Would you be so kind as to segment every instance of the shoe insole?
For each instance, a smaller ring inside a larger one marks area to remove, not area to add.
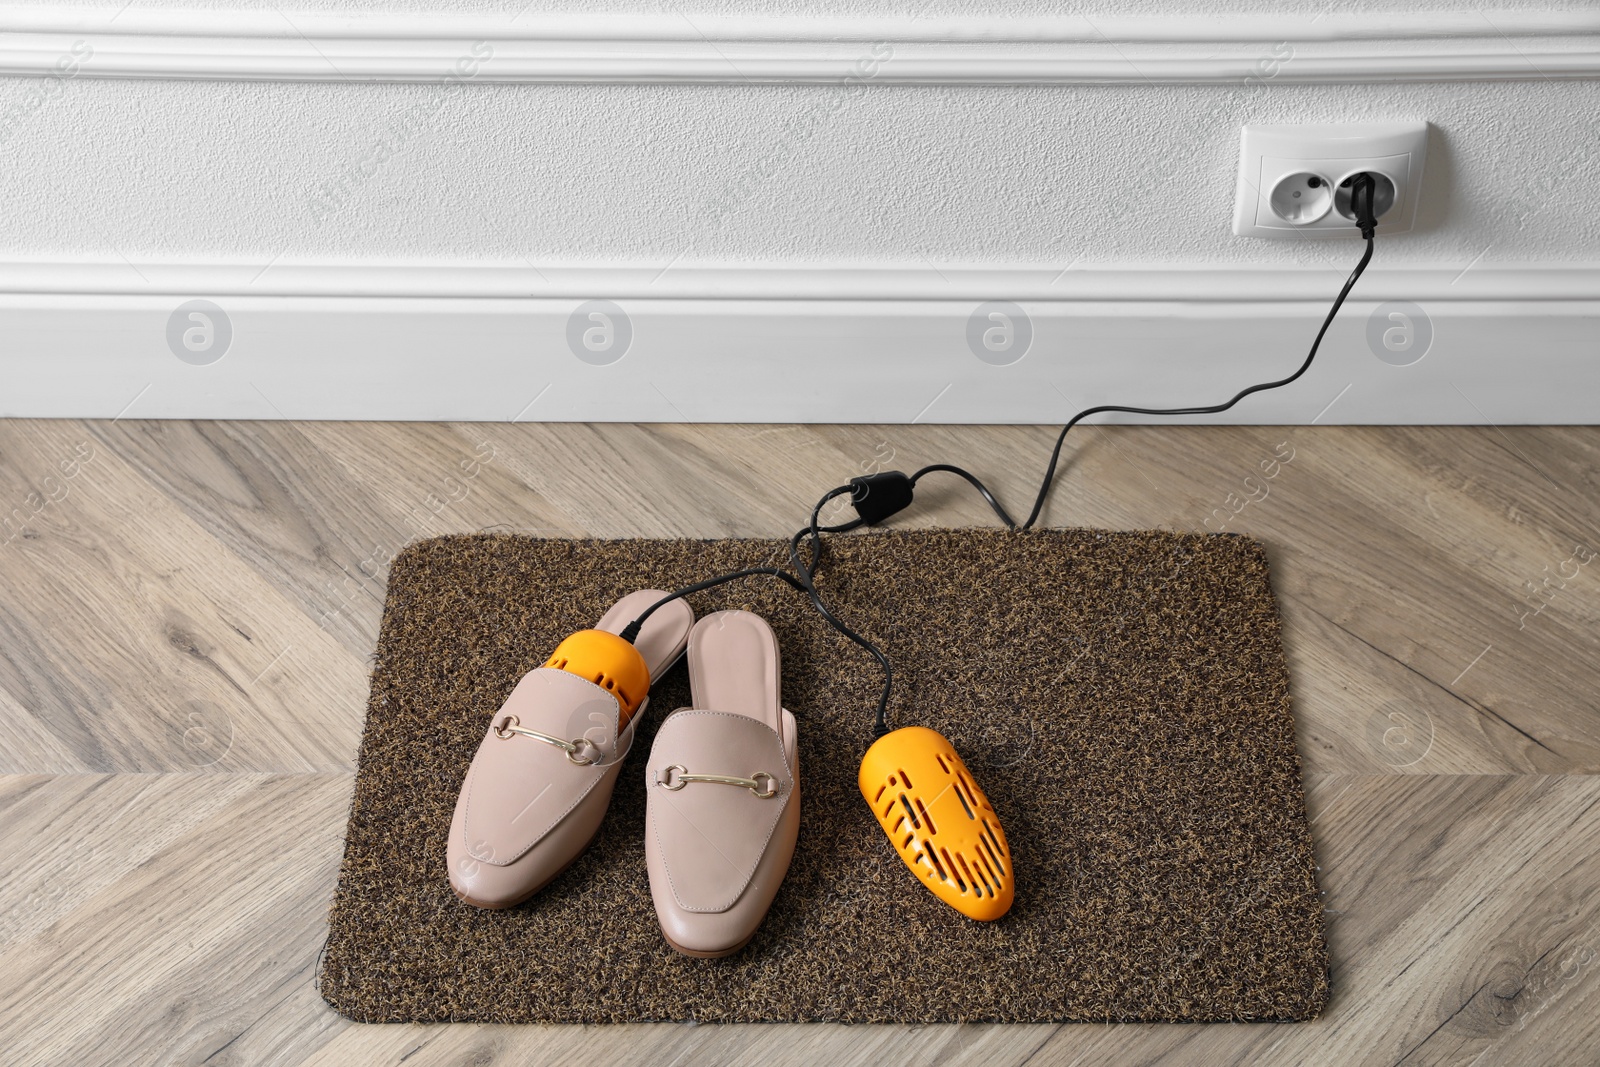
[[[634,644],[645,662],[652,684],[666,671],[683,651],[688,632],[694,620],[692,610],[684,600],[679,599],[665,604],[646,620]],[[641,613],[668,594],[657,590],[639,590],[622,598],[607,611],[596,625],[595,629],[618,634]]]
[[[777,640],[769,625],[760,616],[744,611],[720,611],[700,619],[690,633],[688,651],[692,703],[695,708],[742,714],[757,719],[784,736],[779,682],[780,666]]]

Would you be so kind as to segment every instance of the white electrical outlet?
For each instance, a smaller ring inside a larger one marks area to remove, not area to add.
[[[1364,170],[1378,177],[1375,201],[1381,235],[1411,230],[1420,194],[1428,127],[1426,122],[1365,124],[1250,125],[1243,128],[1233,230],[1236,235],[1288,239],[1359,237],[1350,209],[1350,178]]]

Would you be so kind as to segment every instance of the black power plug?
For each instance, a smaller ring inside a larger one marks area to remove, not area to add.
[[[1377,225],[1375,210],[1376,184],[1373,175],[1367,172],[1361,172],[1350,179],[1351,191],[1351,211],[1363,238],[1369,241],[1373,239]]]

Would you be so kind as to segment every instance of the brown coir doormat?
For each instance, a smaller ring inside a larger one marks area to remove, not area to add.
[[[892,850],[854,784],[882,677],[870,657],[831,630],[795,591],[764,577],[690,597],[697,614],[738,607],[766,616],[780,639],[784,704],[799,718],[803,817],[799,847],[779,895],[751,946],[723,961],[682,958],[662,940],[652,907],[643,848],[645,758],[662,715],[690,701],[682,665],[660,680],[598,840],[566,873],[521,907],[484,913],[456,900],[446,879],[445,846],[455,798],[487,722],[522,674],[629,590],[667,588],[781,558],[779,541],[548,540],[502,535],[444,537],[409,546],[392,566],[346,843],[320,981],[321,994],[346,1017],[369,1022],[896,1021],[1295,1020],[1317,1015],[1328,993],[1326,950],[1276,609],[1261,545],[1241,537],[1144,533],[956,531],[865,533],[831,538],[820,586],[842,618],[886,647],[897,670],[892,722],[941,730],[968,762],[1002,817],[1018,871],[1015,905],[998,923],[967,921],[919,885]]]

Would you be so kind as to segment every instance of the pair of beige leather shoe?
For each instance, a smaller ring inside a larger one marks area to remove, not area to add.
[[[751,940],[778,890],[792,858],[799,827],[797,732],[794,716],[781,707],[777,640],[764,620],[746,611],[720,611],[698,621],[682,599],[666,604],[647,619],[631,649],[615,634],[666,593],[646,589],[623,598],[591,630],[568,639],[547,663],[524,676],[489,725],[458,796],[447,849],[450,882],[463,901],[484,909],[508,908],[528,899],[570,866],[597,834],[647,700],[645,689],[683,655],[688,656],[693,707],[676,710],[660,725],[645,770],[647,805],[645,853],[653,900],[664,937],[675,950],[692,956],[717,957],[737,951]]]

